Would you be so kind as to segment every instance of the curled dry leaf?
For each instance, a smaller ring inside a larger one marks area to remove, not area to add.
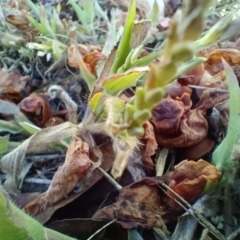
[[[17,103],[22,100],[21,92],[25,90],[26,86],[30,79],[30,76],[23,76],[16,72],[9,72],[5,69],[0,69],[0,98],[4,100],[8,100]]]
[[[214,89],[207,89],[202,93],[201,98],[200,98],[198,103],[197,106],[202,106],[208,102],[210,103],[212,107],[219,103],[228,99],[229,97],[229,96],[228,92],[223,92],[217,91]]]
[[[187,86],[183,84],[181,84],[176,80],[174,80],[171,84],[166,87],[165,95],[170,97],[173,98],[181,97],[184,93],[188,93],[190,96],[192,92],[192,89]]]
[[[155,135],[157,143],[162,146],[167,147],[171,147],[178,148],[191,146],[196,144],[202,140],[207,136],[208,128],[208,124],[205,118],[205,109],[201,108],[190,110],[192,103],[189,94],[184,93],[181,98],[172,99],[169,97],[162,100],[160,104],[153,109],[153,116],[151,120],[155,128]]]
[[[221,174],[216,168],[216,167],[212,165],[208,162],[201,159],[197,162],[193,161],[189,161],[185,160],[176,165],[173,172],[169,175],[171,180],[169,185],[171,188],[173,190],[187,201],[192,202],[198,198],[202,193],[205,187],[208,180],[211,180],[215,184],[217,184]],[[177,197],[173,193],[168,190],[168,195],[174,198]],[[174,207],[177,203],[173,200],[168,203]]]
[[[143,126],[143,127],[145,131],[143,136],[140,141],[144,144],[142,145],[141,149],[140,147],[143,158],[143,160],[145,164],[148,168],[153,169],[154,166],[151,156],[154,155],[156,150],[158,146],[155,138],[154,131],[153,127],[150,122],[146,122]]]
[[[86,54],[83,58],[84,63],[86,64],[90,72],[94,75],[96,75],[96,68],[99,61],[102,60],[106,59],[106,56],[102,54],[103,53],[97,51],[93,51],[93,52]]]
[[[178,83],[183,84],[181,85],[186,85],[190,84],[193,85],[197,85],[205,71],[204,69],[204,65],[202,64],[200,64],[200,65],[196,67],[192,70],[184,74],[180,77],[178,79]]]
[[[187,73],[178,78],[177,82],[187,88],[187,85],[195,85],[210,88],[214,88],[227,89],[227,87],[225,71],[221,71],[216,74],[214,73],[210,73],[209,71],[205,70],[205,68],[204,64],[201,64],[195,68]],[[175,94],[174,96],[174,93],[178,90],[180,93],[179,87],[179,85],[177,89],[176,84],[174,85],[172,90],[170,85],[168,92],[170,92],[172,97],[177,95]],[[204,90],[202,89],[195,89],[196,93],[200,98]]]
[[[166,196],[157,185],[159,183],[163,180],[156,181],[150,178],[146,178],[142,180],[125,187],[121,189],[117,201],[113,204],[100,210],[93,216],[93,220],[112,220],[118,218],[117,222],[123,227],[128,229],[139,226],[146,228],[157,227],[163,226],[163,221],[166,223],[176,218],[176,214],[172,213],[171,209],[168,209],[165,203],[165,198]]]
[[[25,15],[21,14],[16,15],[10,14],[6,16],[6,21],[11,24],[15,26],[26,25],[30,24],[29,23],[29,22],[26,17]]]
[[[51,110],[48,98],[49,97],[45,94],[40,93],[40,94],[34,92],[30,95],[22,100],[19,104],[19,106],[22,112],[26,114],[31,118],[40,126],[44,126],[52,116]]]
[[[218,184],[218,180],[221,175],[215,167],[209,163],[203,160],[199,160],[198,162],[185,160],[176,166],[173,172],[164,175],[160,177],[150,178],[146,178],[140,181],[134,183],[121,189],[117,201],[111,205],[99,210],[93,217],[94,220],[112,220],[117,218],[117,222],[123,227],[128,229],[139,226],[146,228],[157,227],[163,226],[163,223],[167,223],[175,220],[181,212],[178,210],[181,210],[180,206],[174,200],[175,196],[169,189],[166,195],[157,184],[165,183],[183,198],[191,203],[193,203],[201,195],[208,180],[212,180],[214,184]]]
[[[64,164],[58,170],[55,174],[51,183],[47,191],[40,195],[34,200],[25,206],[25,211],[30,214],[34,216],[43,211],[49,206],[56,204],[61,200],[67,196],[74,188],[78,182],[85,178],[91,167],[91,161],[89,157],[89,147],[87,143],[82,141],[79,137],[74,136],[66,154],[66,158]]]
[[[51,147],[51,143],[56,142],[73,135],[79,133],[79,128],[75,125],[68,122],[65,122],[60,125],[42,129],[27,139],[20,145],[12,151],[7,154],[0,159],[0,167],[1,171],[7,174],[6,180],[3,185],[6,190],[11,193],[15,194],[19,192],[18,189],[20,183],[23,179],[22,174],[21,174],[24,166],[26,154],[45,153],[49,151],[53,152],[53,149]]]
[[[217,88],[213,90],[218,91],[217,89],[227,89],[227,85],[225,73],[226,72],[222,71],[217,74],[213,76],[211,75],[206,71],[205,72],[199,82],[198,85],[203,87],[212,88]],[[207,91],[203,89],[196,89],[196,92],[199,97],[201,97],[204,91]]]
[[[192,146],[180,149],[180,152],[178,152],[178,156],[182,158],[180,159],[191,159],[196,160],[200,158],[211,151],[213,149],[215,145],[214,141],[209,138],[210,137],[205,137],[203,140]]]
[[[89,54],[88,59],[86,59],[88,65],[90,61],[93,57],[99,56],[98,57],[98,61],[102,59],[99,58],[103,57],[101,58],[105,57],[102,53],[101,55],[102,47],[101,45],[96,45],[96,46],[88,44],[82,45],[84,44],[78,44],[77,47],[80,54],[83,58],[88,54],[94,52],[96,52],[92,55],[90,55]],[[77,56],[75,56],[75,45],[73,44],[69,46],[68,51],[68,62],[69,66],[79,69],[79,65]],[[98,53],[99,55],[96,54]],[[92,58],[89,57],[91,56]],[[93,60],[92,63],[94,62]]]
[[[201,54],[202,56],[207,58],[207,60],[205,63],[205,69],[214,75],[215,74],[223,70],[224,69],[222,63],[222,58],[231,66],[238,65],[240,62],[240,51],[236,49],[226,48],[228,49],[217,49],[210,52],[204,52]]]

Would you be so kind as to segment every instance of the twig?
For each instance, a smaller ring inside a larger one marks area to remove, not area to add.
[[[27,178],[23,181],[30,183],[43,184],[50,185],[52,181],[53,180],[46,179],[32,178]]]
[[[113,220],[105,225],[99,229],[86,240],[91,240],[91,239],[105,228],[110,225],[114,222],[118,220],[116,219]]]
[[[208,236],[209,230],[208,229],[204,229],[201,236],[200,240],[210,240],[212,239]]]
[[[177,202],[183,209],[190,213],[193,217],[197,219],[200,224],[206,228],[209,229],[210,232],[219,239],[222,240],[226,240],[222,233],[217,230],[205,217],[195,210],[191,208],[193,207],[178,194],[169,187],[164,183],[161,183],[159,184],[166,188],[181,200],[187,207],[186,207],[180,202],[177,199],[173,198],[173,200]],[[166,194],[166,189],[165,191],[162,187],[162,189]],[[189,209],[186,208],[188,207]]]
[[[113,184],[113,185],[117,190],[121,190],[122,188],[122,186],[115,181],[112,177],[101,168],[99,167],[97,167],[103,174],[108,180],[109,182]]]
[[[237,236],[240,234],[240,228],[238,228],[238,229],[234,231],[231,235],[228,236],[227,240],[232,240]]]
[[[187,85],[188,87],[196,89],[209,90],[213,90],[217,92],[221,92],[228,93],[229,91],[225,89],[215,88],[201,86],[193,85]]]

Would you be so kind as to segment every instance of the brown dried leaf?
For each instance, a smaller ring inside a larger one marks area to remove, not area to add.
[[[51,143],[57,142],[61,140],[76,134],[79,132],[79,128],[75,125],[68,122],[65,122],[60,125],[42,129],[24,141],[16,148],[7,154],[3,156],[0,160],[0,167],[2,172],[6,173],[7,178],[3,185],[5,189],[9,192],[15,194],[20,192],[18,190],[20,182],[23,180],[22,172],[24,167],[26,154],[46,153],[50,151],[53,152],[52,148]]]
[[[143,127],[145,130],[144,134],[140,141],[144,144],[142,145],[141,149],[140,147],[143,158],[145,164],[148,168],[153,169],[154,166],[151,156],[154,155],[156,150],[158,146],[154,135],[154,131],[153,127],[150,122],[146,122],[143,126]]]
[[[174,98],[181,97],[184,93],[188,93],[190,96],[192,92],[192,89],[187,86],[181,84],[176,80],[174,80],[171,84],[166,87],[166,96],[169,96],[174,99]]]
[[[48,207],[57,204],[61,200],[67,196],[74,188],[78,182],[85,178],[90,169],[91,165],[91,161],[89,158],[89,147],[87,143],[82,141],[79,137],[74,136],[70,145],[69,146],[64,164],[58,170],[55,174],[52,181],[50,186],[49,186],[48,190],[39,196],[34,200],[25,206],[25,211],[30,214],[34,216],[45,210]]]
[[[29,22],[26,17],[27,16],[22,15],[24,14],[19,15],[21,14],[17,15],[10,14],[6,16],[6,21],[11,24],[15,26],[26,25],[30,24],[29,23]]]
[[[203,56],[207,58],[208,59],[205,63],[205,69],[210,72],[210,73],[215,74],[223,70],[224,69],[222,63],[222,58],[231,66],[238,65],[240,62],[240,51],[236,49],[227,48],[225,49],[217,49],[210,52],[206,52],[201,54]]]
[[[52,116],[51,110],[48,98],[49,97],[45,94],[41,93],[39,94],[34,92],[30,95],[22,100],[19,104],[19,106],[22,112],[26,114],[31,118],[40,126],[44,126]]]
[[[154,108],[153,112],[153,116],[151,120],[155,128],[155,134],[156,140],[158,144],[165,147],[178,148],[191,146],[196,144],[207,136],[208,128],[208,124],[205,118],[205,112],[206,108],[189,110],[192,104],[189,94],[185,93],[181,97],[174,100],[169,97],[161,101],[159,105]]]
[[[223,92],[217,91],[213,89],[214,90],[208,89],[203,92],[199,101],[197,105],[197,107],[205,105],[208,101],[212,107],[221,102],[224,101],[229,98],[229,94],[227,92]]]
[[[37,220],[43,224],[47,222],[49,220],[56,210],[65,206],[73,201],[79,197],[91,187],[95,184],[104,176],[102,172],[97,168],[95,168],[91,174],[85,179],[81,182],[81,189],[77,192],[73,192],[69,194],[67,198],[64,198],[56,204],[51,206],[49,206],[44,210],[46,211],[41,212],[35,216],[36,221]],[[103,170],[107,172],[111,169],[113,162],[115,158],[115,154],[112,148],[112,143],[110,139],[103,135],[98,134],[95,138],[94,141],[96,141],[95,145],[90,144],[88,139],[83,138],[84,141],[88,142],[89,146],[93,151],[94,150],[99,149],[103,157],[102,156],[102,161],[100,166]],[[96,158],[97,153],[92,153],[92,151],[90,153],[90,159],[91,159],[95,162],[97,162],[99,158]],[[83,137],[83,134],[80,135]]]
[[[138,22],[134,24],[132,31],[131,48],[131,49],[135,49],[136,48],[142,44],[146,38],[149,30],[151,27],[151,21],[149,20],[143,20],[145,21]]]
[[[20,101],[21,101],[21,92],[26,89],[26,85],[30,79],[30,76],[21,76],[19,73],[15,72],[10,72],[10,73],[5,69],[0,69],[0,98],[2,99],[11,101],[17,103]]]
[[[178,83],[182,84],[183,85],[189,85],[187,84],[197,85],[205,71],[204,68],[204,64],[201,64],[192,70],[184,74],[180,77],[178,79]]]
[[[134,183],[121,189],[117,201],[111,205],[100,210],[93,216],[93,220],[110,220],[117,219],[117,221],[123,228],[131,228],[139,226],[146,228],[157,227],[161,227],[165,223],[171,222],[177,218],[180,213],[181,208],[176,203],[174,199],[176,197],[172,192],[168,190],[166,195],[157,185],[163,183],[168,185],[177,193],[187,201],[191,203],[197,199],[203,191],[208,180],[211,180],[215,184],[217,184],[221,174],[213,165],[201,159],[197,162],[193,161],[183,161],[175,167],[174,171],[163,176],[152,178],[146,178],[140,181]]]
[[[185,160],[176,165],[173,172],[170,175],[171,180],[169,185],[171,188],[173,190],[187,201],[192,202],[196,200],[200,196],[204,189],[208,180],[211,180],[215,184],[217,184],[221,174],[216,168],[216,167],[212,165],[208,162],[201,159],[197,162],[193,161],[189,161]],[[168,195],[174,198],[176,197],[172,192],[168,191]],[[169,205],[176,206],[176,203],[173,199],[172,202],[169,202]]]
[[[197,160],[201,158],[203,156],[208,153],[214,148],[215,144],[213,140],[211,140],[208,136],[201,141],[199,142],[195,145],[188,147],[180,149],[180,152],[178,152],[178,157],[180,157],[182,159],[188,159]]]
[[[99,61],[102,60],[106,59],[106,56],[102,54],[103,53],[97,51],[93,51],[93,52],[86,54],[83,58],[84,63],[88,66],[89,71],[94,75],[96,75],[96,67]],[[78,67],[79,69],[79,65],[78,63]]]
[[[79,54],[83,57],[87,54],[94,52],[101,52],[102,50],[102,46],[100,45],[92,45],[88,44],[82,45],[84,44],[78,44],[77,46]],[[68,62],[69,66],[79,69],[79,62],[75,53],[75,45],[73,44],[71,44],[68,49]]]
[[[155,180],[150,178],[146,178],[138,182],[132,184],[121,189],[117,201],[113,204],[100,210],[93,216],[93,220],[112,220],[118,218],[117,222],[123,227],[128,229],[139,226],[147,228],[156,227],[160,227],[163,225],[163,221],[168,222],[174,218],[176,218],[176,213],[174,216],[167,207],[164,200],[164,194],[157,185],[163,180]]]

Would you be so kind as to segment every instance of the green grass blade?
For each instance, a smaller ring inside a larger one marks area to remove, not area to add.
[[[73,8],[77,15],[78,19],[83,25],[87,25],[89,20],[88,21],[88,17],[85,11],[82,9],[81,8],[74,0],[69,0],[69,2]]]
[[[30,0],[26,0],[27,5],[28,5],[35,15],[38,16],[40,15],[40,11],[36,4],[35,4]]]
[[[0,137],[0,155],[5,154],[8,150],[9,139],[9,135],[5,135],[7,136]]]
[[[44,27],[48,33],[48,35],[47,33],[48,37],[55,39],[56,39],[56,36],[53,29],[52,28],[48,19],[47,16],[46,12],[43,5],[40,5],[40,21],[42,26],[44,26]]]
[[[111,78],[105,80],[102,85],[105,89],[107,93],[111,95],[115,95],[127,88],[134,86],[139,78],[144,74],[144,71],[138,71],[127,74],[121,74],[114,76],[116,77],[112,76]]]
[[[22,130],[20,126],[19,126],[15,120],[11,121],[0,120],[0,132],[6,132],[14,134],[18,133]]]
[[[127,18],[125,24],[124,29],[117,51],[115,60],[111,68],[110,73],[112,74],[117,73],[117,70],[124,64],[127,57],[131,50],[131,45],[132,29],[133,29],[136,12],[136,0],[131,0],[128,12]]]
[[[225,60],[222,60],[226,74],[228,85],[229,92],[230,96],[229,100],[230,106],[230,113],[228,127],[226,136],[219,146],[216,149],[213,153],[212,159],[217,168],[221,170],[227,161],[231,160],[231,153],[235,144],[237,144],[240,138],[240,91],[238,81],[232,69],[229,65]]]
[[[45,228],[37,221],[26,214],[18,208],[9,200],[7,195],[0,186],[0,217],[1,221],[0,228],[0,233],[1,239],[7,239],[30,240],[45,240],[49,239],[68,240],[72,240],[73,238],[67,236],[57,232],[50,229]]]
[[[32,25],[42,34],[46,36],[49,34],[49,33],[45,27],[40,23],[33,18],[29,15],[26,15],[26,17],[30,23]]]
[[[87,23],[91,25],[93,24],[95,15],[94,2],[93,0],[84,0],[83,3],[84,8],[84,12],[87,14],[88,18],[87,17],[88,21]]]

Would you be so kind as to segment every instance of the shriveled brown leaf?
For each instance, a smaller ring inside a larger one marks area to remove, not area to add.
[[[48,97],[46,94],[40,93],[35,93],[35,92],[30,95],[22,100],[19,104],[19,106],[22,112],[26,114],[31,118],[40,126],[44,126],[52,116],[51,110],[49,102]]]
[[[24,14],[19,15],[21,14],[16,15],[10,14],[6,16],[6,20],[9,24],[10,23],[15,26],[26,25],[30,24],[29,23],[29,22],[26,17],[27,16],[22,15]]]
[[[96,75],[96,67],[99,61],[102,60],[106,59],[106,56],[102,54],[103,53],[97,51],[93,51],[93,52],[86,54],[83,58],[84,63],[86,64],[90,72],[94,75]],[[79,65],[78,66],[79,68]]]
[[[225,49],[218,49],[200,54],[208,59],[207,60],[205,63],[205,69],[210,72],[210,73],[215,74],[223,70],[224,69],[222,63],[222,57],[230,66],[239,65],[240,61],[240,51],[236,49],[227,48]]]
[[[77,47],[78,51],[83,58],[84,58],[85,55],[94,52],[101,52],[102,50],[102,46],[100,45],[92,45],[88,44],[82,45],[84,44],[78,44]],[[75,45],[73,44],[71,44],[68,49],[68,62],[69,66],[73,67],[78,69],[79,67],[78,59],[77,58],[75,52]]]
[[[212,106],[212,107],[221,102],[224,101],[229,98],[229,94],[227,92],[223,92],[217,91],[214,89],[206,89],[208,90],[204,90],[198,103],[197,106],[201,106],[207,103],[208,101]]]
[[[199,142],[195,145],[189,147],[183,148],[178,152],[178,156],[182,158],[180,159],[189,159],[196,160],[200,158],[211,151],[215,145],[214,141],[209,138],[210,137],[206,137],[201,141]]]
[[[177,214],[173,215],[170,209],[168,209],[164,200],[164,194],[157,185],[159,183],[164,180],[155,180],[150,178],[146,178],[142,180],[121,189],[117,201],[113,204],[100,210],[93,216],[93,220],[112,220],[118,218],[117,222],[123,227],[127,229],[139,226],[146,228],[157,227],[163,226],[163,221],[166,223],[175,218]]]
[[[102,172],[97,168],[94,168],[92,174],[81,182],[81,189],[77,192],[73,192],[69,194],[67,198],[64,198],[56,204],[49,206],[42,212],[41,212],[34,216],[36,220],[37,220],[43,224],[47,222],[49,220],[56,210],[65,206],[78,198],[92,186],[95,184],[104,176]],[[113,162],[115,158],[115,154],[112,148],[112,144],[110,139],[105,136],[101,135],[97,135],[94,140],[95,142],[96,140],[95,146],[90,146],[92,147],[90,148],[95,150],[99,148],[103,157],[103,159],[100,166],[106,172],[110,170],[112,166]],[[96,154],[93,154],[91,150],[90,155],[90,159],[97,163],[98,159],[97,157],[96,159]],[[88,142],[90,141],[87,141],[84,137],[84,141]]]
[[[174,191],[187,201],[193,203],[201,195],[208,180],[210,180],[215,184],[217,184],[221,174],[213,165],[201,159],[197,162],[193,161],[183,161],[175,167],[174,171],[166,174],[160,177],[150,178],[146,178],[140,181],[134,183],[121,189],[117,201],[111,205],[99,210],[93,217],[93,220],[110,220],[117,219],[117,222],[123,227],[128,229],[139,226],[146,228],[156,227],[160,227],[164,224],[172,221],[176,219],[180,213],[181,208],[175,201],[176,196],[169,190],[168,190],[166,195],[158,186],[159,184],[164,183],[168,185]]]
[[[189,110],[192,104],[189,95],[185,94],[181,95],[187,100],[183,102],[183,98],[175,100],[169,97],[165,98],[161,102],[158,106],[154,108],[153,113],[153,118],[152,118],[157,131],[162,133],[165,134],[174,135],[178,133],[179,129],[180,123],[182,116],[186,110]]]
[[[225,71],[221,71],[213,76],[208,72],[206,70],[205,72],[198,83],[199,86],[210,88],[223,89],[227,89],[227,84]],[[196,89],[196,92],[200,98],[202,95],[202,93],[206,90],[200,89]],[[217,93],[217,90],[216,91]]]
[[[183,85],[187,85],[189,84],[193,85],[197,85],[205,71],[204,66],[205,65],[201,64],[200,65],[196,67],[192,70],[184,74],[180,77],[178,78],[178,82]]]
[[[187,86],[183,84],[181,84],[176,80],[174,80],[171,84],[166,87],[166,91],[165,92],[166,96],[171,96],[169,97],[174,98],[181,97],[184,93],[188,93],[190,96],[192,92],[192,89]]]
[[[34,200],[25,206],[25,211],[33,216],[34,216],[45,210],[49,206],[51,206],[57,203],[68,195],[74,188],[78,182],[85,178],[91,166],[91,161],[89,157],[89,147],[87,143],[82,141],[79,137],[74,136],[70,145],[69,146],[64,164],[58,170],[55,174],[51,183],[47,191],[42,194]]]
[[[216,168],[216,167],[212,165],[208,162],[201,159],[196,162],[194,161],[189,161],[185,160],[176,165],[173,172],[170,175],[171,180],[169,185],[171,188],[173,190],[187,201],[192,202],[200,196],[204,189],[208,180],[211,180],[215,184],[217,184],[221,174]],[[172,192],[168,191],[168,195],[174,198],[177,198]],[[173,200],[174,201],[168,203],[174,207],[177,203]]]
[[[21,92],[25,90],[26,86],[30,79],[30,76],[23,76],[16,72],[9,72],[5,69],[0,69],[0,98],[4,100],[8,100],[17,103],[22,100]]]
[[[131,48],[134,49],[136,48],[143,43],[146,38],[150,28],[151,28],[151,21],[149,20],[143,20],[145,21],[138,22],[134,24],[132,31]]]
[[[203,87],[212,88],[227,89],[227,87],[226,76],[225,71],[222,70],[216,73],[207,70],[205,70],[209,68],[204,65],[205,64],[201,64],[195,68],[187,73],[178,78],[178,83],[179,83],[186,86],[190,84],[190,85],[194,85]],[[203,93],[204,89],[200,89],[196,88],[196,92],[199,97],[201,97],[202,93]]]
[[[68,122],[65,122],[60,125],[42,129],[34,134],[30,137],[24,141],[16,148],[7,154],[3,156],[0,160],[0,167],[2,172],[6,173],[7,178],[6,179],[3,186],[9,192],[14,194],[19,193],[19,185],[23,179],[23,174],[21,174],[24,168],[26,154],[45,153],[50,152],[50,150],[52,154],[53,150],[51,144],[55,142],[61,141],[61,140],[76,134],[79,132],[79,128],[75,125]]]
[[[208,124],[205,118],[205,109],[196,109],[190,110],[192,103],[189,94],[184,93],[181,98],[171,99],[170,97],[163,99],[159,105],[154,108],[153,112],[153,116],[151,120],[155,128],[155,135],[157,143],[162,146],[178,148],[191,146],[196,144],[207,136],[208,128]]]
[[[156,150],[158,146],[155,138],[154,131],[153,127],[150,122],[146,122],[143,126],[143,127],[145,131],[143,137],[142,136],[141,141],[143,144],[141,148],[140,147],[144,162],[145,164],[148,168],[153,169],[154,166],[151,156],[154,155]]]

